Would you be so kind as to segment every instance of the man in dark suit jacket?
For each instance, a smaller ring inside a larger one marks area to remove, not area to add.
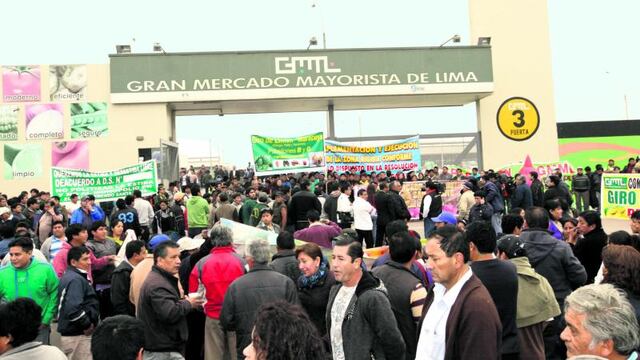
[[[500,359],[502,328],[499,316],[491,296],[480,280],[474,275],[467,264],[470,256],[469,245],[462,234],[457,233],[447,238],[433,236],[427,244],[428,266],[436,283],[427,296],[419,325],[419,339],[416,353],[419,359],[443,358],[447,360],[458,359]]]
[[[390,215],[388,206],[388,194],[389,186],[386,181],[382,181],[379,185],[379,189],[375,195],[375,206],[378,214],[377,223],[375,246],[382,246],[384,242],[385,236],[385,229],[390,220]]]

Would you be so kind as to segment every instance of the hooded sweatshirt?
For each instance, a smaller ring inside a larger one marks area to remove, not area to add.
[[[526,256],[509,259],[516,267],[518,278],[518,288],[517,317],[516,321],[518,329],[545,321],[550,318],[560,315],[560,309],[557,302],[552,288],[547,279],[537,273],[531,266]]]
[[[198,228],[206,228],[208,224],[209,204],[205,199],[200,196],[192,196],[187,202],[188,226]]]
[[[561,307],[564,305],[564,300],[572,291],[585,284],[587,279],[587,274],[584,267],[574,255],[569,245],[552,237],[546,229],[527,229],[522,232],[520,237],[525,243],[525,248],[531,265],[537,273],[545,277],[549,282],[554,291],[556,299]]]
[[[59,281],[52,267],[49,263],[43,262],[32,257],[30,264],[25,269],[17,269],[11,264],[0,269],[0,302],[5,301],[12,301],[19,297],[28,297],[35,301],[42,309],[42,324],[50,324],[58,304],[58,289]]]

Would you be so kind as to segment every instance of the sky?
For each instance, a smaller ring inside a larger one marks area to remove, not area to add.
[[[322,45],[322,32],[326,34],[327,48],[347,48],[425,46],[437,46],[454,34],[461,34],[461,46],[475,43],[469,37],[468,1],[464,0],[439,1],[407,0],[388,2],[373,0],[275,0],[193,1],[177,2],[140,0],[136,1],[115,0],[90,6],[91,2],[34,0],[28,6],[10,2],[0,5],[3,15],[3,37],[0,46],[0,64],[108,63],[108,54],[115,53],[115,44],[131,44],[133,52],[150,52],[154,42],[159,42],[166,52],[305,49],[310,38],[314,35]],[[637,64],[640,50],[636,45],[640,32],[635,24],[640,10],[640,0],[621,0],[606,2],[567,0],[550,0],[548,4],[556,117],[559,122],[640,119],[640,68]],[[322,112],[183,117],[177,118],[177,140],[182,152],[197,156],[220,155],[224,162],[241,166],[250,160],[250,134],[279,137],[297,136],[325,130],[326,114]],[[352,111],[335,113],[337,137],[476,132],[475,104],[462,107]]]

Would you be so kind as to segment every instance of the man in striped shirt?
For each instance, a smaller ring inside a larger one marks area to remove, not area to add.
[[[63,246],[62,244],[67,241],[65,234],[65,229],[63,221],[54,221],[52,227],[52,236],[46,239],[41,246],[41,251],[46,258],[49,263],[53,262],[53,260],[58,252]]]

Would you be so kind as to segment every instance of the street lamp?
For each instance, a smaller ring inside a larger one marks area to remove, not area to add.
[[[440,47],[442,47],[451,41],[454,43],[459,43],[461,39],[461,38],[457,33],[450,38],[445,41],[445,42],[440,45]]]
[[[318,44],[318,42],[316,38],[317,37],[312,37],[309,41],[309,43],[307,49],[308,51],[311,46],[314,46]]]

